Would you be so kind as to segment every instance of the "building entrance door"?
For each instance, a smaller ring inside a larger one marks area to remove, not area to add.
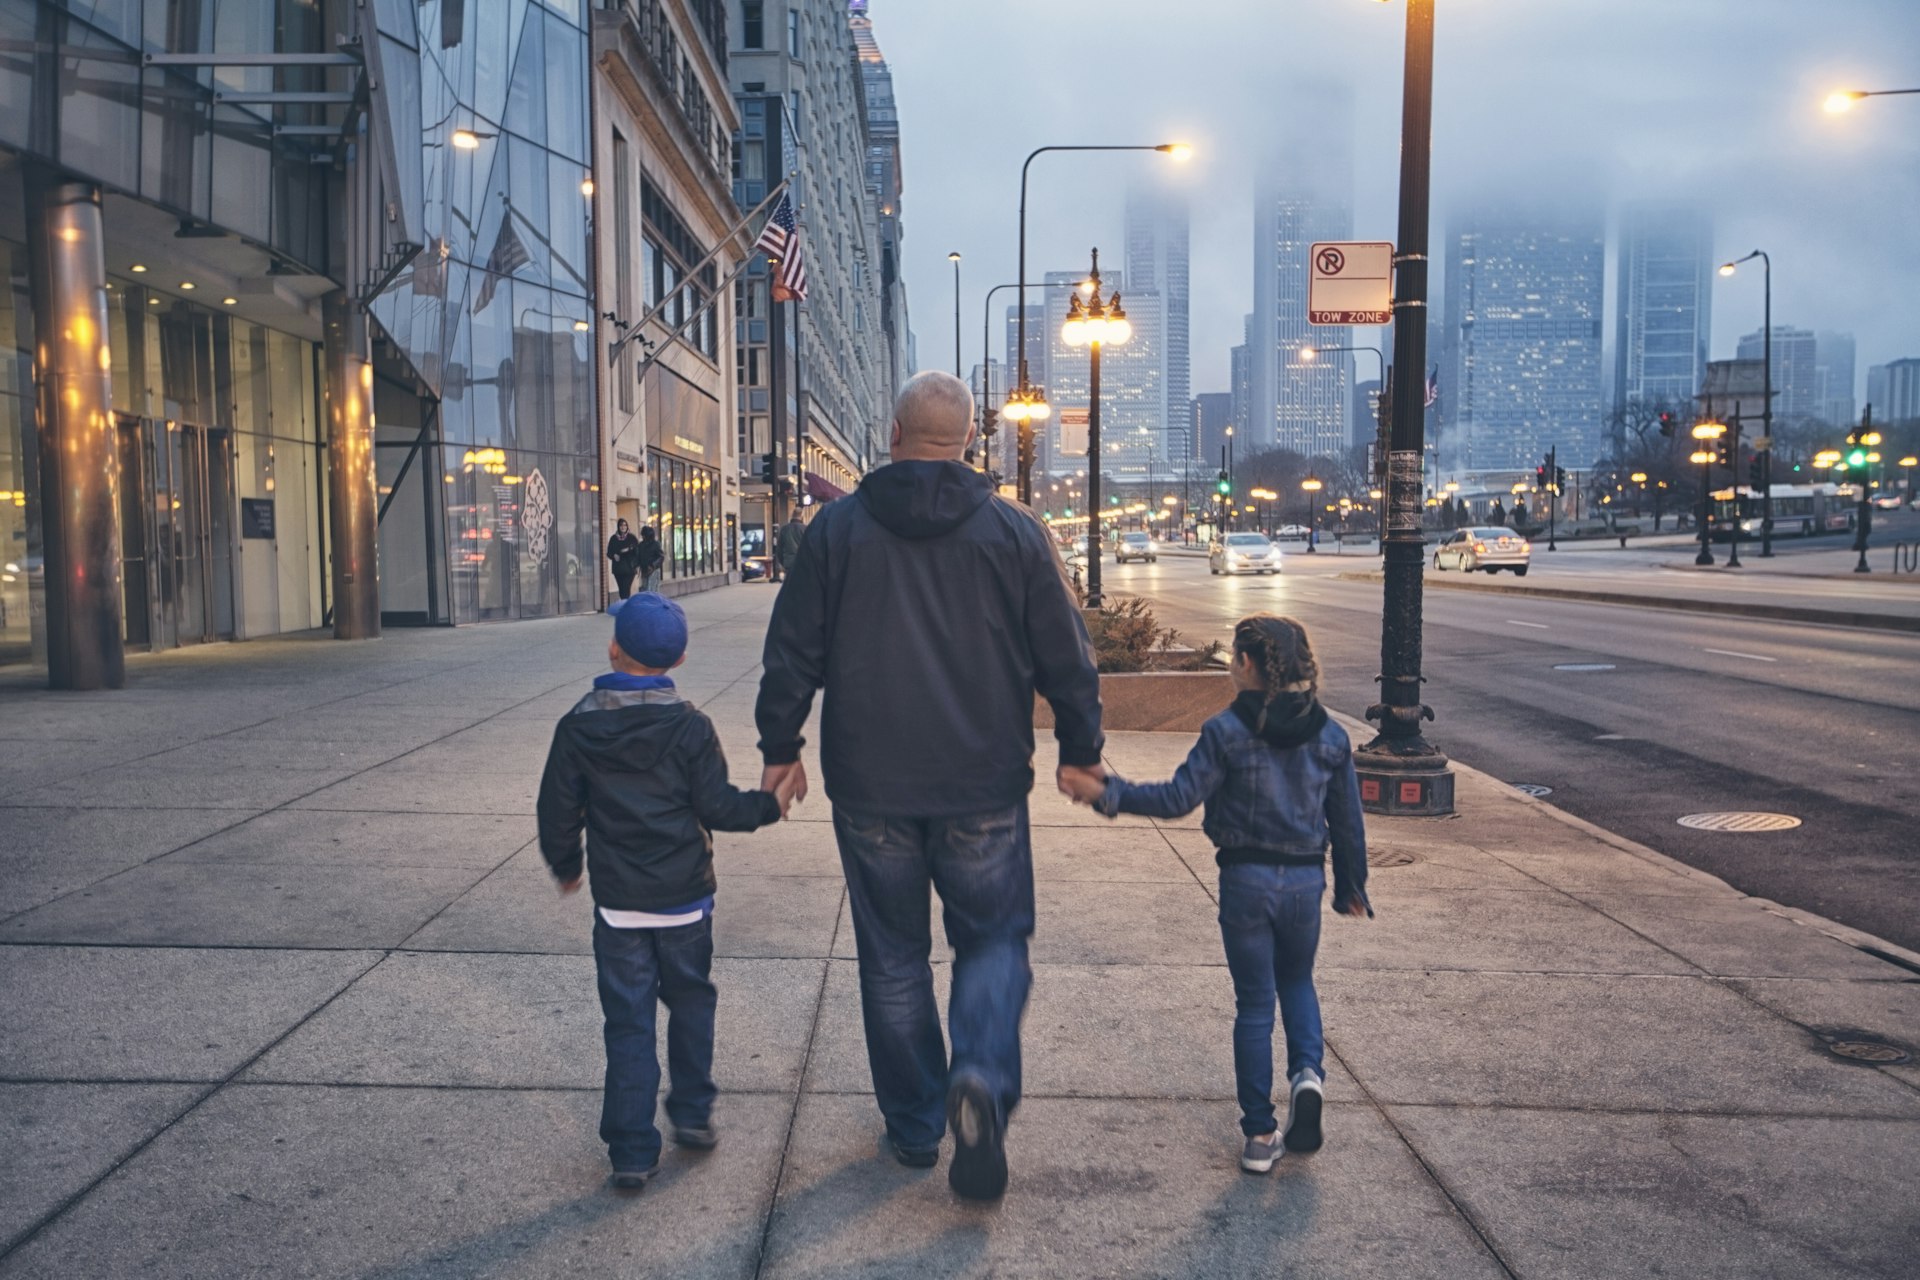
[[[234,468],[232,431],[195,424],[125,417],[117,419],[121,473],[121,538],[128,641],[158,649],[234,637]]]

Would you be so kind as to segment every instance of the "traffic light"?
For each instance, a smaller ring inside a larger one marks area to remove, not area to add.
[[[1545,491],[1548,487],[1548,472],[1547,468],[1544,464],[1536,467],[1536,490]]]
[[[1749,472],[1749,482],[1751,487],[1762,488],[1765,484],[1766,475],[1765,456],[1763,452],[1756,451],[1750,461]]]
[[[981,434],[983,438],[990,439],[997,433],[998,410],[989,405],[983,412]]]
[[[1037,461],[1037,447],[1036,434],[1030,421],[1022,420],[1017,424],[1018,436],[1018,465],[1023,472],[1031,472]]]
[[[1672,413],[1665,411],[1658,413],[1659,430],[1662,437],[1670,439],[1675,435],[1676,425]]]
[[[1862,467],[1867,461],[1867,449],[1859,431],[1849,432],[1846,442],[1845,462],[1851,467]]]
[[[759,476],[760,482],[771,486],[775,483],[777,472],[777,455],[774,451],[761,455]]]
[[[1555,466],[1555,492],[1565,492],[1567,480],[1566,472],[1564,468]]]
[[[1223,497],[1229,495],[1231,491],[1231,483],[1227,472],[1223,470],[1218,473],[1216,492]]]
[[[1734,443],[1730,437],[1722,437],[1714,441],[1714,449],[1716,456],[1716,464],[1732,472],[1736,469],[1737,461],[1734,455]]]

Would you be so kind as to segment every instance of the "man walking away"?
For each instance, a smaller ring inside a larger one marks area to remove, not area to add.
[[[962,1197],[993,1200],[1007,1185],[1003,1132],[1022,1090],[1019,1025],[1031,982],[1027,945],[1035,920],[1027,799],[1033,783],[1032,708],[1036,690],[1054,706],[1062,781],[1079,770],[1103,777],[1098,682],[1089,637],[1051,537],[1028,509],[997,497],[986,478],[959,462],[973,434],[972,399],[963,381],[930,371],[908,381],[894,409],[891,464],[868,475],[853,498],[823,508],[803,542],[769,624],[757,710],[766,786],[806,794],[801,735],[816,689],[824,689],[820,757],[849,893],[857,944],[866,1040],[876,1095],[896,1159],[909,1166],[930,1167],[949,1123],[957,1141],[949,1182]],[[930,965],[929,884],[941,894],[947,938],[955,953],[950,998],[951,1063],[938,1019]]]
[[[803,543],[807,527],[796,511],[779,530],[776,549],[780,572],[783,577],[790,575]]]
[[[665,556],[663,548],[653,527],[649,525],[642,528],[637,562],[642,581],[642,592],[659,593]]]

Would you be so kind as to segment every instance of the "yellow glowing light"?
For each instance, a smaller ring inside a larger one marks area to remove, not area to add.
[[[480,140],[474,132],[466,129],[455,129],[451,135],[450,141],[453,147],[464,150],[476,150],[480,144]]]
[[[229,306],[233,306],[237,304],[237,298],[229,296],[222,299],[223,305]]]
[[[184,281],[179,284],[179,288],[184,291],[192,291],[196,286],[192,281]]]
[[[1185,161],[1193,156],[1193,147],[1189,144],[1181,142],[1159,145],[1156,150],[1166,154],[1171,158],[1177,161]]]
[[[1909,455],[1898,460],[1898,465],[1902,467],[1911,467],[1920,466],[1920,457]]]
[[[1638,483],[1645,483],[1648,478],[1647,473],[1643,472],[1633,472],[1630,477],[1631,481]]]
[[[1696,439],[1716,439],[1724,435],[1726,429],[1725,424],[1711,421],[1697,423],[1692,429],[1691,435]]]
[[[146,273],[147,267],[143,264],[136,263],[131,265],[130,269],[133,273],[137,274]]]
[[[573,322],[573,329],[577,332],[587,332],[590,328],[589,322],[583,319],[578,319]]]
[[[1824,101],[1824,110],[1831,114],[1840,114],[1851,110],[1857,101],[1866,94],[1856,91],[1834,91]]]
[[[1729,262],[1721,265],[1718,269],[1718,273],[1724,277],[1729,277],[1735,274],[1736,270],[1736,264]]]
[[[580,185],[580,191],[583,196],[590,197],[594,194],[595,190],[594,180],[590,176],[583,179]]]
[[[1313,492],[1321,490],[1324,486],[1322,482],[1312,475],[1305,480],[1302,481],[1301,488],[1306,491]]]
[[[1690,462],[1697,464],[1705,464],[1714,461],[1714,454],[1709,451],[1695,451],[1689,458]]]
[[[1876,446],[1882,443],[1883,438],[1880,432],[1868,432],[1860,437],[1860,443],[1869,447]]]

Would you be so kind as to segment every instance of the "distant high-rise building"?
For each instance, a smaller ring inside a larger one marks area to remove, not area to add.
[[[1123,273],[1103,273],[1103,291],[1119,290],[1133,333],[1124,345],[1103,347],[1101,367],[1103,470],[1117,481],[1133,474],[1144,480],[1151,460],[1163,471],[1168,460],[1163,418],[1162,355],[1164,320],[1160,295],[1149,292],[1128,295]],[[1048,398],[1054,410],[1047,428],[1057,450],[1048,465],[1058,473],[1084,467],[1084,457],[1069,456],[1063,448],[1078,436],[1067,420],[1068,412],[1090,408],[1090,349],[1068,346],[1060,336],[1074,290],[1070,286],[1084,278],[1083,273],[1052,272],[1046,274],[1045,317],[1041,327],[1047,341]]]
[[[1856,417],[1854,393],[1856,360],[1856,349],[1853,335],[1821,330],[1816,336],[1816,376],[1819,386],[1817,399],[1820,406],[1818,416],[1829,423],[1838,425],[1853,423]]]
[[[1244,342],[1230,350],[1230,424],[1241,437],[1251,439],[1250,431],[1252,394],[1251,364],[1252,360],[1250,346]]]
[[[1352,96],[1339,88],[1320,87],[1307,97],[1318,107],[1286,118],[1286,134],[1255,192],[1254,309],[1249,330],[1249,448],[1284,447],[1314,456],[1343,452],[1350,436],[1351,356],[1344,351],[1310,361],[1300,359],[1300,348],[1350,346],[1349,329],[1308,325],[1309,246],[1316,241],[1352,239]]]
[[[1505,209],[1457,216],[1445,239],[1446,264],[1444,349],[1451,350],[1454,368],[1440,371],[1442,391],[1451,407],[1445,418],[1458,443],[1446,447],[1461,465],[1489,471],[1535,466],[1549,448],[1558,447],[1562,465],[1587,467],[1602,451],[1601,327],[1604,310],[1604,225],[1600,214],[1533,212]]]
[[[1382,389],[1379,380],[1370,379],[1355,383],[1353,398],[1353,444],[1358,445],[1372,444],[1377,439],[1379,422],[1378,412]]]
[[[886,395],[889,405],[901,384],[914,372],[908,342],[909,326],[905,283],[900,268],[904,233],[901,220],[903,186],[900,131],[891,73],[874,36],[867,0],[849,0],[849,21],[860,66],[867,130],[866,185],[878,217],[880,323],[887,361]]]
[[[1226,440],[1226,430],[1232,423],[1232,392],[1209,392],[1193,396],[1193,436],[1196,459],[1203,471],[1220,456]]]
[[[1899,423],[1920,420],[1920,357],[1909,357],[1870,367],[1868,374],[1868,400],[1876,422]]]
[[[1137,186],[1128,193],[1125,220],[1126,262],[1125,276],[1134,295],[1150,291],[1160,295],[1165,322],[1162,350],[1163,430],[1179,431],[1188,422],[1191,375],[1189,340],[1189,243],[1188,210],[1184,194],[1157,187]],[[1132,298],[1122,299],[1131,312]]]
[[[1619,246],[1613,402],[1618,405],[1633,399],[1685,403],[1699,390],[1708,353],[1713,253],[1711,222],[1705,213],[1691,206],[1643,202],[1629,205],[1622,212]]]
[[[1818,341],[1814,331],[1776,324],[1772,331],[1771,355],[1775,421],[1797,422],[1821,417],[1823,407],[1821,399],[1822,385],[1819,373]],[[1766,335],[1761,330],[1738,339],[1737,356],[1744,361],[1765,359]]]

